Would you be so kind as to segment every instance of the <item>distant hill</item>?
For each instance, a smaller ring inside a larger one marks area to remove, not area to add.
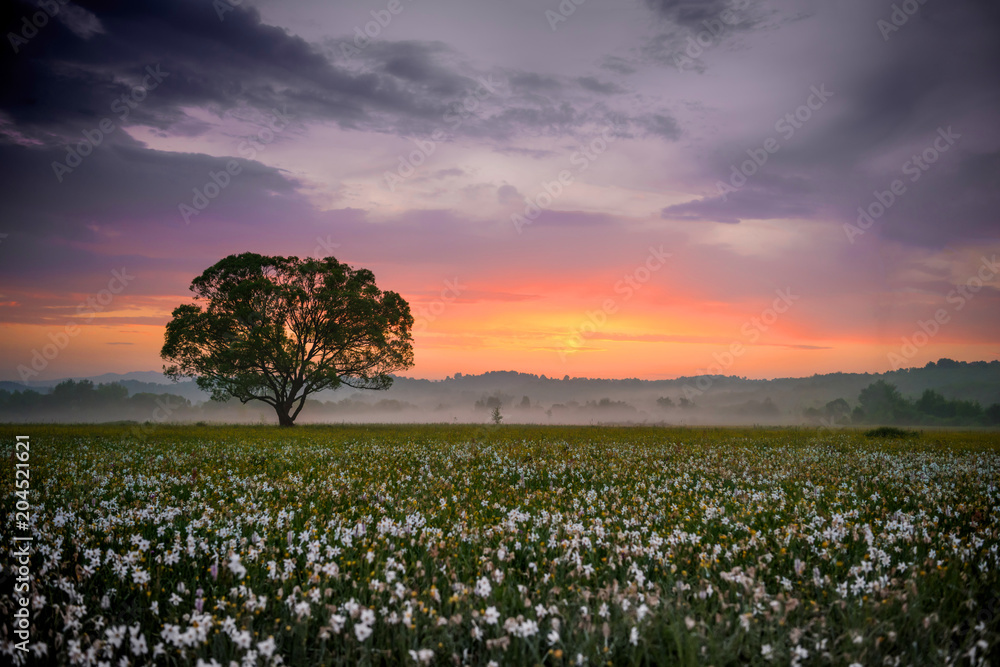
[[[14,383],[6,382],[0,383],[0,388],[7,384],[17,384],[24,385],[34,388],[41,388],[52,387],[66,380],[89,380],[97,384],[104,384],[117,382],[134,381],[146,383],[169,385],[173,382],[158,371],[136,371],[122,374],[116,373],[106,373],[101,375],[88,377],[73,377],[50,380],[31,381],[22,383]]]
[[[734,376],[696,376],[665,380],[564,378],[559,379],[511,371],[495,371],[477,375],[459,375],[439,381],[398,378],[388,393],[399,400],[411,400],[421,395],[437,395],[450,398],[506,394],[518,400],[527,395],[530,401],[534,396],[555,402],[598,400],[605,397],[622,400],[654,393],[676,399],[682,396],[711,405],[725,405],[745,400],[757,394],[770,396],[773,400],[787,408],[817,406],[840,397],[853,403],[860,390],[879,379],[895,384],[904,396],[916,398],[926,389],[933,389],[949,398],[979,401],[983,406],[1000,402],[1000,361],[960,362],[944,359],[921,367],[878,374],[860,373],[835,373],[796,378],[780,378],[769,380],[750,379]]]
[[[163,394],[170,394],[183,397],[194,403],[210,400],[209,394],[198,387],[194,380],[183,381],[175,383],[145,382],[134,380],[128,380],[120,382],[128,391],[131,396],[140,393]]]
[[[896,386],[903,397],[914,401],[929,388],[948,399],[978,402],[983,408],[1000,402],[1000,361],[961,362],[943,359],[925,366],[878,374],[860,373],[835,373],[806,377],[763,380],[731,376],[701,376],[662,380],[571,378],[555,378],[513,371],[493,371],[477,375],[458,374],[442,380],[397,377],[391,389],[380,393],[345,389],[312,395],[302,416],[303,420],[484,421],[494,405],[501,405],[508,421],[557,422],[664,422],[680,424],[737,423],[801,423],[805,414],[839,398],[854,408],[861,390],[881,379]],[[132,396],[147,394],[173,394],[212,410],[222,410],[191,380],[174,383],[155,371],[120,374],[108,374],[87,378],[96,384],[119,383]],[[0,382],[0,391],[22,391],[29,388],[46,394],[59,380],[43,383]],[[254,403],[239,409],[256,415],[258,406],[266,416],[268,407]]]
[[[23,383],[8,381],[0,381],[0,391],[23,391],[27,389],[31,389],[36,391],[43,390],[37,387],[31,386],[30,387]]]
[[[458,373],[441,381],[396,376],[392,388],[385,392],[326,391],[314,396],[319,400],[338,400],[348,392],[372,397],[378,400],[391,397],[400,400],[436,398],[455,400],[462,398],[507,394],[519,399],[534,394],[551,402],[598,400],[605,397],[618,398],[618,394],[645,394],[652,391],[675,397],[684,394],[685,389],[713,402],[725,403],[747,394],[768,393],[775,401],[780,396],[785,404],[800,404],[805,407],[839,398],[852,401],[859,391],[880,378],[897,386],[903,395],[916,398],[926,389],[934,389],[949,398],[980,401],[984,405],[1000,402],[1000,361],[965,362],[942,359],[924,366],[882,373],[834,373],[795,378],[751,379],[735,376],[693,376],[667,380],[611,379],[571,377],[556,378],[514,371],[492,371],[477,375]],[[156,370],[121,374],[110,373],[84,378],[65,378],[40,382],[0,382],[0,390],[14,391],[29,388],[40,391],[67,380],[89,380],[97,384],[120,382],[131,393],[169,393],[197,401],[209,400],[208,394],[197,387],[193,379],[174,383]]]

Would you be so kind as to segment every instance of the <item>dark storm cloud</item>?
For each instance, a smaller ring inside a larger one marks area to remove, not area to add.
[[[8,84],[0,92],[0,112],[8,117],[20,138],[60,146],[122,106],[120,100],[142,84],[150,66],[162,71],[164,80],[128,110],[127,124],[139,124],[173,134],[192,136],[209,128],[185,113],[186,108],[204,108],[221,115],[236,107],[288,110],[302,121],[333,121],[346,128],[406,135],[429,134],[446,126],[457,110],[475,105],[475,113],[464,114],[454,133],[492,139],[573,132],[584,124],[608,121],[586,108],[597,98],[605,98],[619,91],[618,85],[589,77],[571,79],[530,72],[477,72],[464,63],[468,59],[441,42],[377,40],[349,59],[335,50],[328,52],[280,28],[264,24],[254,7],[223,4],[228,10],[219,18],[218,3],[175,0],[130,3],[81,0],[79,12],[92,17],[99,29],[73,31],[61,22],[51,22],[17,52],[4,51],[0,70]],[[31,5],[16,0],[4,10],[4,33],[17,29],[23,17],[35,11]]]
[[[601,68],[611,71],[617,74],[626,75],[635,73],[637,70],[636,66],[626,59],[619,56],[606,56],[600,63]]]
[[[508,76],[508,80],[512,87],[521,92],[537,92],[550,93],[555,91],[562,87],[562,82],[558,78],[553,76],[540,74],[535,72],[522,72],[513,72]]]
[[[16,54],[5,52],[2,66],[5,77],[16,85],[4,86],[0,106],[20,128],[38,133],[67,134],[108,113],[112,101],[131,91],[149,65],[159,65],[167,75],[165,83],[133,111],[132,119],[164,129],[183,116],[180,107],[189,105],[223,109],[241,102],[262,108],[281,107],[296,97],[305,112],[350,123],[362,120],[364,107],[413,113],[421,112],[398,87],[373,75],[351,75],[333,67],[312,46],[278,28],[262,24],[255,9],[237,8],[220,19],[211,3],[175,1],[133,3],[80,1],[80,6],[96,15],[103,29],[86,40],[52,22]],[[6,14],[5,34],[12,21],[29,12],[28,4],[16,3],[19,7]]]
[[[788,191],[775,188],[753,187],[749,186],[723,196],[713,196],[667,207],[662,210],[661,214],[664,219],[681,220],[708,221],[731,224],[739,223],[744,219],[789,219],[812,218],[816,211],[811,203],[800,198],[791,197]]]
[[[680,129],[675,119],[662,113],[660,114],[653,114],[638,118],[637,122],[647,135],[657,136],[669,140],[675,140],[679,138],[681,133]]]
[[[204,186],[210,179],[210,172],[224,171],[231,158],[218,158],[197,154],[156,151],[139,146],[120,144],[100,147],[85,158],[81,164],[59,182],[53,173],[52,162],[65,160],[66,149],[44,149],[0,144],[0,173],[6,192],[0,204],[2,217],[27,234],[49,237],[80,233],[79,241],[88,239],[76,221],[87,218],[125,225],[130,221],[147,221],[184,226],[178,211],[179,204],[192,198],[194,188]],[[234,217],[243,212],[241,205],[249,193],[259,193],[260,200],[275,199],[274,210],[294,204],[288,199],[296,190],[298,183],[279,170],[252,161],[236,159],[240,169],[210,206],[210,211],[228,210]],[[255,200],[250,210],[255,210],[263,204]]]
[[[438,42],[399,41],[395,42],[383,41],[372,44],[364,53],[366,60],[376,72],[383,73],[417,86],[422,90],[433,94],[451,98],[465,94],[476,86],[477,82],[471,77],[458,74],[455,70],[453,63],[447,62],[449,56],[456,55],[445,44]]]
[[[293,107],[302,118],[333,120],[347,127],[391,131],[394,119],[438,121],[447,109],[446,100],[463,94],[475,81],[450,72],[433,60],[445,48],[438,44],[382,43],[368,49],[368,59],[377,61],[370,72],[351,72],[331,62],[317,48],[279,28],[263,24],[256,10],[244,6],[233,8],[220,20],[212,3],[177,0],[136,3],[105,3],[82,0],[80,5],[99,19],[103,31],[84,39],[56,22],[45,28],[16,54],[6,50],[0,68],[8,84],[0,95],[0,107],[22,132],[44,138],[75,133],[108,113],[111,104],[139,83],[147,66],[158,65],[166,74],[166,82],[133,110],[130,120],[165,129],[184,119],[183,106],[207,107],[219,111],[242,104],[262,109]],[[33,11],[30,5],[15,2],[4,14],[4,33],[15,29],[21,17]]]
[[[303,247],[314,238],[315,212],[297,192],[297,183],[278,170],[253,162],[239,159],[240,171],[187,223],[179,210],[181,203],[194,207],[195,188],[203,193],[213,174],[224,173],[230,158],[213,158],[205,155],[161,152],[127,145],[102,146],[60,184],[53,176],[50,163],[64,157],[64,150],[0,145],[0,179],[5,185],[5,194],[0,203],[0,216],[9,235],[4,260],[0,267],[0,279],[7,285],[20,285],[25,292],[52,290],[67,293],[83,276],[104,275],[112,268],[127,266],[145,274],[165,263],[179,271],[207,248],[239,249],[250,238],[287,238],[287,230],[292,223],[303,235]],[[97,278],[78,286],[84,290]]]
[[[1000,239],[1000,153],[981,154],[971,151],[965,154],[956,154],[953,165],[946,163],[950,156],[944,155],[915,183],[901,173],[894,176],[906,184],[907,190],[877,222],[875,232],[887,238],[925,247],[942,247],[959,238],[974,242]],[[869,208],[876,199],[876,192],[885,192],[890,184],[887,178],[881,181],[869,181],[865,189],[859,184],[857,206],[844,212],[844,216],[853,222],[860,216],[857,207]]]
[[[706,183],[731,183],[734,165],[742,164],[768,134],[780,138],[781,147],[740,190],[723,200],[712,186],[712,195],[663,209],[664,218],[732,222],[747,219],[815,218],[821,211],[843,223],[850,223],[897,179],[906,187],[866,234],[924,247],[941,247],[958,237],[973,241],[996,239],[1000,230],[1000,173],[998,117],[1000,109],[1000,11],[994,3],[926,3],[900,30],[881,32],[876,20],[891,16],[892,2],[870,8],[870,18],[841,23],[824,38],[831,40],[851,39],[841,58],[816,61],[810,52],[801,53],[801,64],[813,81],[827,81],[833,94],[832,100],[787,141],[768,123],[761,125],[756,135],[747,134],[743,144],[717,145],[699,155]],[[775,109],[775,118],[793,111],[807,93],[808,83]],[[918,167],[925,152],[934,162]]]
[[[494,147],[502,151],[509,136],[571,135],[588,125],[607,124],[621,117],[609,108],[588,101],[612,92],[596,79],[581,88],[573,79],[519,71],[493,78],[463,66],[461,54],[438,42],[375,42],[348,65],[284,30],[263,24],[255,9],[237,6],[220,20],[211,2],[162,1],[131,3],[83,1],[50,23],[16,52],[6,50],[0,58],[0,72],[9,84],[0,89],[0,179],[5,185],[0,207],[8,251],[0,271],[3,281],[28,286],[13,296],[18,299],[35,289],[60,293],[85,276],[84,292],[117,264],[127,264],[164,286],[164,274],[188,275],[217,253],[244,250],[248,241],[289,245],[289,229],[302,238],[299,254],[307,254],[329,226],[300,190],[302,184],[287,173],[251,160],[237,159],[240,171],[202,211],[195,206],[196,191],[204,192],[212,174],[223,173],[230,158],[149,149],[122,129],[130,125],[146,125],[162,137],[197,136],[216,127],[185,112],[195,107],[248,122],[275,109],[290,110],[298,122],[331,120],[346,128],[413,135],[441,128],[446,114],[487,83],[498,86],[461,126],[461,132],[498,140]],[[53,163],[67,163],[68,151],[109,117],[115,126],[70,172],[54,173]],[[147,77],[150,67],[163,79],[121,118],[113,105]],[[12,2],[3,9],[4,34],[36,10],[30,3]],[[38,321],[44,311],[6,311],[7,320]],[[540,225],[570,224],[553,212]],[[184,220],[179,206],[200,211]],[[441,178],[459,174],[455,169],[435,172]],[[350,214],[337,214],[341,228]]]
[[[731,8],[734,3],[730,0],[703,0],[699,1],[681,0],[646,0],[646,4],[658,14],[663,17],[685,27],[703,27],[704,21],[717,17],[724,11]]]
[[[801,144],[795,143],[781,159],[790,170],[820,157],[831,171],[840,172],[830,193],[840,190],[852,196],[839,202],[843,216],[855,219],[858,206],[868,206],[877,191],[885,191],[893,180],[901,180],[907,188],[878,224],[877,233],[896,240],[927,246],[941,246],[957,235],[973,239],[996,238],[1000,228],[997,213],[1000,209],[1000,163],[996,152],[1000,139],[995,120],[1000,112],[1000,7],[991,2],[922,4],[919,14],[896,32],[886,31],[888,39],[878,35],[881,49],[868,53],[864,63],[855,63],[842,93],[848,111]],[[916,167],[914,157],[937,154],[937,147],[948,146],[926,170]],[[874,169],[871,165],[891,153],[901,156],[896,162]],[[952,138],[953,145],[939,138],[941,131]],[[892,13],[890,3],[884,3],[886,18]]]
[[[555,102],[551,103],[540,103],[536,106],[518,106],[503,109],[500,113],[491,118],[491,126],[505,134],[509,134],[511,128],[518,127],[533,135],[562,135],[584,123],[592,116],[577,108],[569,102]]]
[[[3,308],[0,317],[4,322],[59,322],[75,313],[80,294],[90,294],[106,285],[111,271],[124,268],[136,276],[127,289],[129,297],[185,292],[186,282],[218,255],[246,249],[248,243],[274,247],[284,242],[306,256],[329,229],[297,189],[299,184],[282,171],[248,160],[237,159],[240,168],[187,224],[179,209],[181,203],[194,207],[195,190],[204,193],[214,174],[223,174],[232,158],[216,158],[199,154],[163,152],[125,143],[100,146],[59,183],[53,175],[50,162],[65,159],[65,150],[0,144],[0,179],[4,184],[4,196],[0,201],[0,219],[5,220],[5,254],[0,266],[0,283],[5,284],[5,300],[17,303]]]
[[[612,82],[599,81],[596,77],[587,76],[576,79],[580,86],[589,91],[605,95],[609,95],[624,92],[624,88]]]
[[[788,15],[769,10],[763,3],[746,0],[712,0],[705,2],[686,2],[678,0],[646,0],[646,5],[662,20],[659,32],[643,42],[638,49],[639,55],[631,62],[620,57],[605,60],[604,67],[625,72],[641,63],[654,63],[674,67],[681,71],[704,72],[708,64],[701,56],[731,41],[732,36],[740,32],[768,27],[773,28],[790,19]]]

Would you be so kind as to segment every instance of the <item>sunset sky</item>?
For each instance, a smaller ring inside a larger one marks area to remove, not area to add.
[[[191,299],[190,280],[232,252],[328,256],[374,271],[379,287],[403,294],[415,313],[415,378],[509,369],[555,376],[668,378],[709,372],[752,377],[799,376],[838,371],[879,372],[947,357],[966,361],[1000,359],[1000,4],[984,0],[726,0],[363,0],[146,0],[139,2],[4,2],[0,102],[0,380],[36,380],[159,369],[164,327],[174,307]]]

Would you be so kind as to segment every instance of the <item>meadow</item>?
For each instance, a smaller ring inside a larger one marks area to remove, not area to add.
[[[855,431],[498,426],[296,426],[88,426],[0,426],[4,466],[2,583],[0,652],[16,664],[313,665],[648,665],[851,665],[998,664],[1000,654],[1000,434],[985,432],[929,432],[903,438],[869,438]],[[13,535],[32,535],[29,652],[19,651],[10,628],[16,606]],[[14,492],[15,435],[30,435],[30,527],[18,530]]]

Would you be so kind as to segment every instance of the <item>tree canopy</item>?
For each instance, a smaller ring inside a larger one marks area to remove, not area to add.
[[[353,268],[331,257],[316,259],[244,253],[224,258],[191,281],[196,303],[177,306],[167,326],[161,356],[169,363],[163,370],[170,378],[191,377],[216,400],[234,397],[245,403],[256,399],[274,407],[281,426],[292,426],[309,394],[343,385],[363,389],[387,389],[392,383],[391,373],[413,366],[412,333],[413,320],[408,303],[397,293],[378,289],[372,271]]]
[[[897,423],[905,420],[912,408],[900,393],[896,386],[880,379],[867,387],[860,392],[858,400],[866,419],[883,423]]]

